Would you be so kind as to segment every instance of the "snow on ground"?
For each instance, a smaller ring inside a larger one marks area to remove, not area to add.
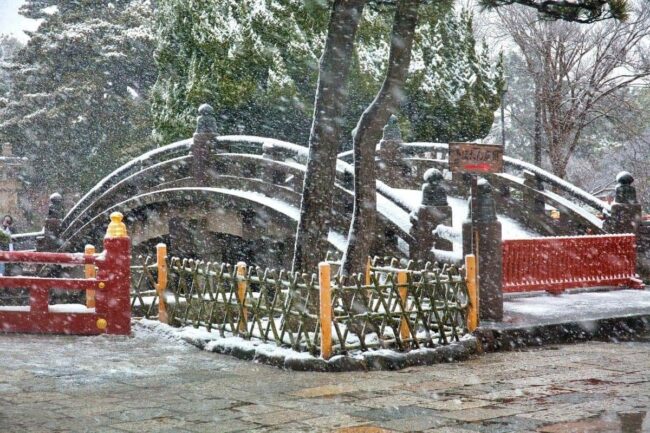
[[[508,296],[504,303],[504,321],[512,324],[567,323],[578,320],[595,320],[610,317],[622,317],[640,314],[646,315],[650,313],[650,290],[618,290],[614,291],[568,293],[559,295],[541,294],[533,296]]]
[[[154,327],[144,326],[138,321],[132,321],[132,336],[101,335],[97,336],[80,336],[9,334],[2,336],[5,341],[13,339],[20,340],[20,344],[11,345],[7,344],[3,345],[2,358],[5,366],[11,366],[14,361],[24,360],[29,363],[30,371],[41,377],[54,377],[58,389],[76,388],[82,385],[91,385],[101,389],[121,382],[131,384],[141,378],[152,377],[159,377],[162,384],[173,379],[177,373],[194,368],[208,368],[216,374],[220,371],[232,369],[238,365],[236,360],[223,357],[201,356],[186,356],[191,352],[196,352],[196,348],[172,334],[159,332]]]

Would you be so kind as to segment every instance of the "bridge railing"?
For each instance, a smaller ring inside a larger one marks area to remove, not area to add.
[[[643,284],[636,276],[636,237],[631,234],[616,235],[537,238],[503,241],[503,292],[547,291],[553,293],[559,293],[566,289],[603,286],[612,287],[642,288]]]
[[[91,335],[103,333],[114,334],[130,334],[129,290],[130,286],[130,242],[120,214],[113,214],[104,243],[104,252],[100,254],[34,252],[15,251],[11,252],[0,252],[0,262],[47,264],[63,266],[86,266],[99,269],[94,278],[53,278],[16,276],[8,277],[0,277],[0,288],[7,290],[27,290],[29,294],[29,305],[24,307],[20,306],[8,306],[0,307],[0,332],[43,333],[54,333]],[[80,305],[49,305],[50,289],[94,293],[94,305],[91,309]]]
[[[224,188],[240,189],[248,184],[261,193],[267,190],[273,196],[287,199],[290,205],[300,207],[300,198],[294,195],[301,193],[308,149],[295,144],[262,137],[246,136],[217,136],[214,143],[221,149],[209,156],[214,173],[212,185]],[[68,213],[60,236],[64,240],[83,237],[102,214],[115,205],[136,196],[161,189],[186,186],[193,186],[189,167],[192,163],[192,144],[184,141],[172,146],[170,150],[154,152],[156,158],[138,158],[148,162],[139,164],[130,163],[115,171],[112,178],[103,180],[98,187],[88,194],[75,206],[76,210]],[[352,205],[350,191],[352,187],[353,171],[349,164],[339,161],[337,165],[336,206],[336,229],[343,233],[347,232]],[[408,243],[409,220],[408,213],[412,210],[387,186],[378,181],[377,188],[387,206],[392,203],[397,211],[404,212],[401,223],[395,224],[391,219],[395,212],[384,213],[383,220],[393,224],[389,230],[400,235]],[[234,152],[244,151],[250,153],[221,153],[225,151]],[[154,162],[164,158],[168,154],[171,159]],[[262,182],[253,182],[256,178]],[[383,209],[380,205],[380,214]]]
[[[490,181],[501,193],[502,198],[512,207],[510,216],[520,220],[529,219],[533,206],[530,204],[536,201],[559,210],[564,219],[559,226],[569,227],[567,233],[578,231],[584,232],[588,230],[594,233],[602,233],[603,219],[610,213],[610,205],[579,188],[539,167],[517,159],[504,156],[504,163],[507,173],[490,175]],[[400,149],[405,159],[412,166],[414,186],[420,183],[421,175],[429,168],[448,169],[448,145],[444,143],[419,143],[402,143]],[[536,217],[539,223],[534,228],[543,232],[554,223],[549,215],[545,215],[543,208]],[[526,172],[534,177],[533,181],[527,181],[523,176]]]

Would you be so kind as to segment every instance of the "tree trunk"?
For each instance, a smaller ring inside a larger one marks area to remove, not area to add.
[[[303,188],[300,216],[298,226],[292,267],[294,271],[316,272],[318,262],[324,259],[328,246],[327,239],[330,223],[337,154],[340,141],[344,110],[347,98],[347,85],[356,32],[366,0],[336,0],[332,8],[325,46],[319,65],[319,74],[312,125],[309,142],[309,158]]]
[[[356,127],[353,139],[355,179],[354,183],[355,189],[354,208],[347,246],[342,265],[342,274],[349,275],[362,270],[374,239],[376,220],[376,194],[375,147],[380,138],[382,129],[403,98],[403,86],[408,72],[414,35],[418,17],[418,7],[421,0],[400,0],[397,4],[393,26],[388,66],[385,79],[374,100],[363,113]]]
[[[534,165],[541,167],[542,165],[542,128],[540,96],[536,86],[534,104],[534,137],[533,141],[534,155]]]

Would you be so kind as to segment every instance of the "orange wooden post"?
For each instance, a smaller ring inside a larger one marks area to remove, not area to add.
[[[369,255],[366,262],[365,271],[365,285],[369,286],[371,283],[371,259]]]
[[[241,313],[238,328],[240,333],[245,333],[247,329],[247,319],[248,317],[246,304],[246,300],[247,282],[245,278],[246,276],[246,262],[238,262],[236,266],[237,290],[237,297],[239,302],[241,306]]]
[[[326,262],[319,262],[319,281],[320,303],[320,316],[321,338],[320,342],[321,356],[326,360],[330,358],[332,354],[332,332],[331,328],[332,324],[332,318],[331,297],[330,264]]]
[[[367,287],[368,285],[368,287],[365,292],[367,297],[369,301],[369,303],[368,307],[372,308],[372,290],[369,286],[371,285],[371,260],[370,256],[368,256],[365,268],[364,278],[364,282]]]
[[[87,289],[86,292],[86,308],[95,308],[95,289]],[[94,264],[84,264],[84,270],[85,278],[90,279],[96,278],[96,268]],[[95,254],[96,251],[94,245],[86,245],[83,253],[87,256],[91,256]]]
[[[401,308],[405,315],[407,310],[407,296],[408,292],[407,279],[407,273],[404,271],[398,271],[397,276],[397,282],[400,300]],[[404,341],[410,338],[409,328],[407,323],[407,319],[403,316],[400,322],[400,338]]]
[[[475,255],[471,254],[465,256],[466,282],[469,300],[469,304],[467,312],[467,325],[469,332],[473,332],[478,327],[479,319],[479,311],[478,288],[476,265],[476,259]]]
[[[168,279],[167,256],[167,246],[163,243],[161,243],[156,246],[157,260],[157,280],[156,289],[159,302],[158,309],[159,313],[158,316],[161,323],[169,323],[167,311],[165,292],[167,287]]]
[[[103,283],[99,283],[96,298],[97,327],[104,330],[109,334],[129,335],[131,330],[131,315],[130,296],[131,276],[130,272],[131,256],[131,242],[124,223],[122,213],[115,212],[110,215],[111,222],[108,227],[104,242],[105,257],[99,264],[98,278],[107,281],[106,287],[102,287]]]

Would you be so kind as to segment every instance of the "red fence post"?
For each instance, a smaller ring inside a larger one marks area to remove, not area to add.
[[[111,220],[104,241],[104,259],[100,266],[99,279],[107,279],[106,287],[100,287],[96,294],[96,309],[98,316],[98,327],[105,326],[107,334],[114,334],[129,335],[131,330],[130,285],[131,241],[127,233],[122,214],[114,211],[110,216]],[[99,324],[102,317],[107,322]]]

